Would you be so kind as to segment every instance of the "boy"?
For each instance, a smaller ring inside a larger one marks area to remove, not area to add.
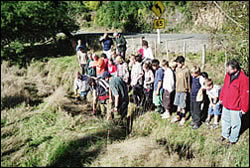
[[[208,116],[205,122],[206,122],[207,125],[209,125],[211,118],[212,115],[214,115],[214,124],[209,127],[212,129],[217,128],[219,125],[219,117],[221,114],[221,106],[219,100],[219,95],[221,88],[220,86],[216,85],[213,84],[213,80],[211,79],[207,79],[205,83],[206,88],[206,92],[209,98],[210,103],[209,106],[208,112]]]
[[[178,56],[175,61],[176,63],[177,61],[176,76],[176,92],[175,96],[174,105],[178,106],[177,111],[177,115],[173,118],[172,122],[175,122],[180,121],[180,126],[184,125],[185,121],[185,116],[186,100],[187,96],[190,91],[190,73],[188,68],[184,65],[185,61],[185,58],[182,56]]]
[[[156,112],[161,113],[163,111],[162,104],[162,95],[163,91],[162,86],[163,81],[164,73],[163,69],[159,66],[160,63],[158,59],[153,59],[152,62],[152,67],[155,71],[155,79],[154,83],[153,100],[154,105],[155,103],[156,108]]]
[[[203,78],[200,74],[200,68],[197,66],[193,66],[192,70],[191,68],[192,76],[192,81],[190,97],[190,110],[192,117],[192,123],[189,125],[192,126],[192,129],[197,129],[200,127],[201,123],[201,104],[203,100],[203,98],[199,99],[198,97],[203,97],[203,90],[205,90],[205,78]]]
[[[171,95],[175,88],[174,74],[172,70],[169,68],[168,61],[164,60],[163,60],[162,64],[164,69],[163,90],[163,99],[162,97],[163,104],[165,111],[162,116],[162,119],[166,119],[170,117],[170,113],[172,106],[172,99]]]

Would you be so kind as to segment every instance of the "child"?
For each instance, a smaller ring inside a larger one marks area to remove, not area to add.
[[[151,68],[151,66],[150,62],[145,62],[143,66],[144,74],[144,83],[143,88],[144,94],[144,98],[143,102],[145,110],[144,108],[144,112],[145,111],[149,110],[151,104],[152,104],[151,100],[152,102],[153,86],[154,80],[154,76],[153,71],[149,68]]]
[[[207,125],[209,125],[211,118],[212,115],[214,115],[214,124],[209,127],[212,129],[217,128],[219,125],[219,117],[221,114],[221,106],[219,100],[219,95],[221,88],[220,86],[216,85],[213,84],[213,80],[211,79],[207,79],[205,83],[206,88],[206,92],[209,98],[210,102],[208,112],[208,116],[205,122],[206,122]]]
[[[162,102],[162,95],[163,91],[162,86],[163,81],[164,73],[163,69],[159,66],[160,63],[158,59],[153,59],[152,62],[152,66],[155,71],[155,79],[154,84],[153,101],[154,105],[155,103],[156,108],[156,112],[161,113],[163,111]]]
[[[76,99],[77,98],[79,93],[80,97],[80,99],[86,101],[87,95],[90,89],[90,88],[87,82],[88,78],[86,75],[83,75],[79,72],[77,72],[75,76],[73,88],[75,95]],[[78,94],[77,93],[78,91]]]
[[[162,100],[165,111],[162,115],[162,119],[166,119],[170,117],[170,112],[172,107],[172,103],[173,95],[171,98],[171,95],[175,88],[174,74],[172,70],[169,68],[168,61],[164,60],[163,59],[162,65],[164,70],[163,87],[163,96]]]
[[[113,76],[117,76],[117,67],[114,62],[113,59],[110,59],[108,62],[108,72]]]
[[[177,115],[173,118],[172,122],[175,122],[180,121],[180,126],[184,125],[186,119],[185,118],[186,99],[188,94],[190,91],[190,73],[188,68],[184,65],[185,61],[185,58],[182,56],[178,56],[175,62],[177,62],[176,75],[176,92],[175,96],[174,105],[178,106],[177,111]]]
[[[131,86],[133,90],[133,95],[134,103],[138,105],[141,105],[143,97],[143,75],[144,75],[141,62],[141,56],[139,55],[135,55],[137,56],[133,57],[132,61],[131,78]]]
[[[190,110],[192,117],[192,123],[190,124],[192,127],[192,129],[197,129],[200,127],[201,123],[201,106],[202,100],[198,98],[199,96],[201,97],[203,96],[199,94],[202,94],[203,90],[205,90],[205,78],[203,78],[200,74],[200,68],[197,66],[193,66],[192,70],[191,68],[192,76],[192,83],[190,97]]]

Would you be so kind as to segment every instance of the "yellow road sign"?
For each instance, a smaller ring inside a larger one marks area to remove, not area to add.
[[[163,13],[165,9],[165,8],[162,2],[160,1],[155,1],[157,2],[153,5],[152,10],[156,15],[160,18]]]
[[[163,29],[165,26],[165,20],[163,19],[155,19],[154,22],[154,28],[157,29]]]

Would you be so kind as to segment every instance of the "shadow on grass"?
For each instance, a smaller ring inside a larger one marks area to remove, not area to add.
[[[241,126],[240,135],[242,135],[248,128],[249,130],[249,111],[244,115],[242,117],[242,122]]]
[[[93,160],[95,160],[105,146],[105,145],[107,141],[107,137],[109,134],[109,141],[118,140],[124,140],[126,136],[125,132],[123,129],[119,128],[114,128],[116,129],[111,129],[109,133],[108,133],[107,129],[106,131],[101,131],[85,137],[79,139],[74,141],[72,141],[65,147],[63,147],[64,150],[62,154],[59,154],[59,156],[55,156],[56,158],[54,162],[49,165],[49,167],[82,167],[86,165],[86,164],[90,164]]]
[[[164,138],[162,139],[160,139],[156,141],[158,144],[164,146],[169,156],[170,155],[174,153],[172,152],[176,152],[178,155],[180,160],[184,159],[186,160],[193,159],[194,157],[193,152],[191,148],[191,145],[189,144],[168,144],[167,140]]]
[[[20,104],[24,102],[27,104],[29,104],[31,106],[36,106],[43,102],[41,99],[32,99],[28,97],[22,95],[18,95],[16,96],[8,96],[1,98],[1,110],[7,109],[14,108]]]

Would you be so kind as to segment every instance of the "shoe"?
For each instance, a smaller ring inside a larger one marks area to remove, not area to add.
[[[228,140],[228,138],[224,138],[222,135],[218,140],[218,141],[222,142],[226,140]]]
[[[233,146],[235,143],[236,145],[236,142],[232,142],[228,141],[226,144],[226,146],[227,148]]]
[[[170,118],[170,116],[169,112],[166,112],[161,115],[162,119],[166,119]]]
[[[193,124],[195,125],[191,128],[194,130],[194,129],[198,129],[200,126],[196,124]]]
[[[210,129],[214,129],[219,127],[219,126],[218,122],[217,124],[212,124],[210,127]]]
[[[172,120],[171,123],[174,123],[180,121],[180,120],[179,116],[175,116]]]
[[[180,123],[178,124],[181,126],[183,126],[185,122],[185,119],[181,119]]]
[[[193,121],[188,125],[192,127],[196,124],[193,122]]]
[[[208,125],[210,125],[210,120],[206,119],[205,121],[206,125],[210,126]]]

